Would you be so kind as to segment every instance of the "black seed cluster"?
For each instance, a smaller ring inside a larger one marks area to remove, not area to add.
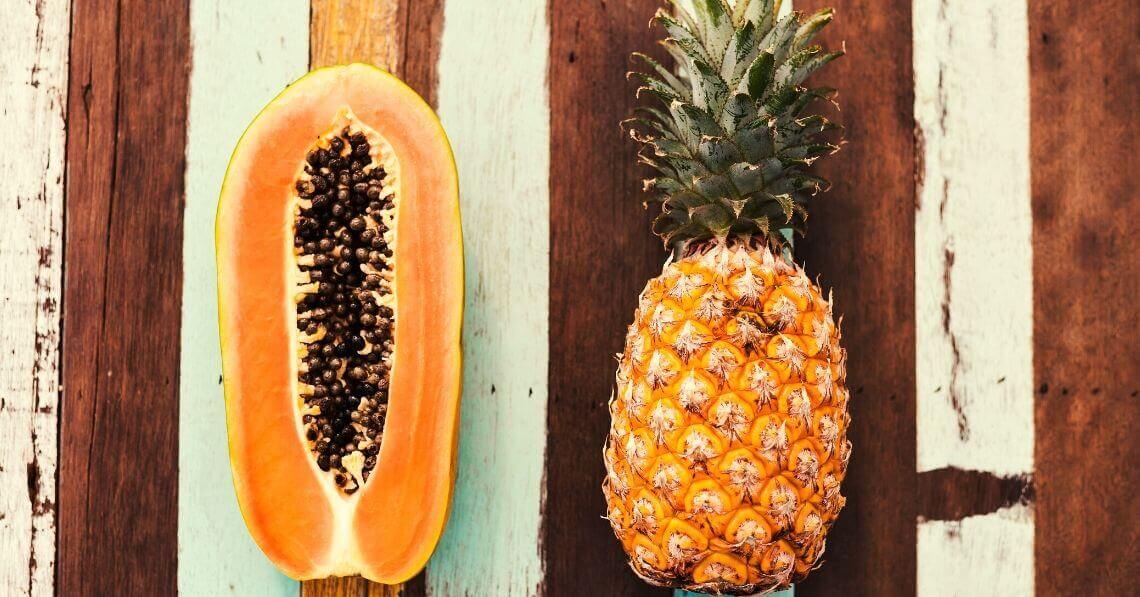
[[[349,494],[358,489],[341,460],[359,448],[365,457],[363,475],[366,480],[376,463],[387,408],[394,314],[391,308],[378,304],[373,292],[383,295],[392,292],[386,280],[371,270],[388,270],[393,253],[383,237],[387,229],[379,213],[393,208],[391,197],[384,192],[385,169],[371,160],[369,143],[363,134],[351,134],[347,128],[323,146],[308,153],[304,171],[309,175],[296,182],[297,193],[311,205],[301,208],[295,220],[294,243],[300,256],[311,256],[313,265],[301,265],[316,288],[302,297],[297,306],[297,328],[305,335],[325,334],[309,344],[299,381],[313,389],[305,398],[306,406],[319,408],[319,414],[303,414],[302,423],[320,469],[333,472],[335,483]]]

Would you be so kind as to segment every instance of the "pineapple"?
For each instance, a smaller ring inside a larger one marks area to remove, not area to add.
[[[821,561],[827,533],[845,502],[839,491],[850,453],[845,357],[830,300],[791,258],[788,239],[806,219],[804,202],[827,183],[805,171],[814,159],[838,150],[824,135],[837,127],[823,117],[803,112],[816,100],[832,98],[833,90],[802,86],[808,74],[840,55],[809,43],[832,18],[831,10],[778,17],[778,0],[693,0],[691,10],[677,3],[675,15],[660,9],[653,20],[669,34],[663,44],[680,66],[679,76],[640,53],[652,74],[631,73],[663,107],[642,107],[625,125],[643,146],[639,158],[657,172],[644,186],[663,207],[653,226],[671,251],[671,259],[643,291],[619,359],[615,391],[609,403],[612,423],[605,449],[607,517],[638,575],[653,584],[699,591],[744,594],[774,590],[804,578]]]

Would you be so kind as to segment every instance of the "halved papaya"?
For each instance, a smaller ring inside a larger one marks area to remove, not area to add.
[[[460,390],[463,263],[456,168],[447,138],[434,112],[414,91],[388,73],[366,64],[318,69],[296,81],[261,111],[239,140],[225,176],[215,220],[221,341],[228,433],[233,479],[243,518],[257,544],[280,569],[297,580],[356,574],[378,582],[398,584],[424,567],[445,526],[454,479]]]

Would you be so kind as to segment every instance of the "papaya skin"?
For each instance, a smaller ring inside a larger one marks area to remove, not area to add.
[[[464,274],[457,171],[446,133],[430,107],[409,86],[377,67],[360,63],[316,69],[291,84],[259,113],[238,141],[225,176],[215,221],[219,311],[229,447],[234,485],[242,515],[257,545],[286,575],[299,580],[355,574],[390,585],[410,579],[425,566],[446,525],[456,471],[462,362],[461,337]],[[386,139],[400,164],[396,228],[396,298],[395,345],[388,415],[379,459],[368,482],[351,498],[336,493],[307,450],[297,421],[295,307],[291,290],[293,184],[307,149],[344,107]]]

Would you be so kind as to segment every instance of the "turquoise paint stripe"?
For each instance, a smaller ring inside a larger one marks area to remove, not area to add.
[[[178,587],[182,595],[292,596],[299,593],[299,584],[279,573],[251,540],[238,510],[229,470],[218,342],[214,248],[214,215],[219,189],[230,154],[241,132],[261,107],[308,67],[309,0],[280,0],[276,2],[228,2],[224,0],[193,0],[190,7],[193,54],[189,104],[184,251],[184,286],[182,315],[179,444],[179,542]]]
[[[449,526],[427,572],[430,595],[534,595],[542,581],[539,537],[547,403],[549,234],[549,107],[546,84],[548,37],[545,3],[528,0],[500,0],[491,11],[484,0],[446,0],[439,68],[439,111],[454,148],[459,169],[466,264],[466,296],[464,340],[464,385],[457,484]]]

